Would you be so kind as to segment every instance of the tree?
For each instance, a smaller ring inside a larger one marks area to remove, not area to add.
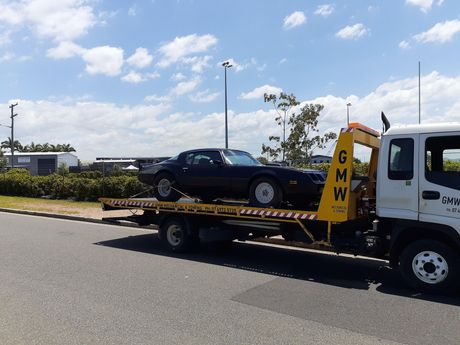
[[[12,144],[12,140],[11,137],[8,137],[8,139],[2,142],[1,143],[1,148],[3,149],[7,149],[11,150],[11,149],[12,145],[15,151],[21,152],[23,151],[23,147],[21,144],[18,140],[14,140],[14,144],[13,146]]]
[[[59,175],[64,176],[68,175],[69,171],[69,169],[66,163],[62,162],[61,162],[58,167],[57,172]]]
[[[0,172],[4,172],[6,170],[7,166],[7,161],[3,154],[3,151],[0,150]]]
[[[275,120],[282,129],[282,139],[278,136],[270,136],[269,141],[275,143],[275,147],[272,148],[263,144],[262,149],[262,154],[268,153],[272,157],[276,160],[281,153],[283,162],[285,160],[286,144],[286,126],[289,119],[292,108],[300,104],[296,99],[296,97],[292,94],[288,94],[281,92],[279,96],[272,94],[264,93],[264,102],[272,102],[275,110],[277,112],[277,116]]]
[[[297,165],[310,162],[313,150],[325,148],[325,145],[331,140],[336,139],[336,134],[331,132],[319,136],[318,123],[318,119],[324,107],[319,104],[307,104],[299,109],[298,115],[292,109],[300,104],[293,94],[281,93],[279,97],[275,95],[264,95],[264,102],[273,102],[278,115],[275,119],[278,125],[283,127],[283,140],[276,136],[270,136],[269,140],[275,144],[275,147],[262,145],[262,154],[267,154],[275,159],[281,154],[283,161],[286,159]],[[289,128],[289,135],[286,140],[286,132]]]
[[[23,152],[74,152],[76,151],[74,147],[73,147],[69,144],[51,144],[47,143],[43,144],[36,144],[32,141],[31,144],[29,144],[23,147]]]
[[[256,158],[259,162],[263,164],[267,164],[269,162],[268,159],[262,156],[260,156]]]
[[[287,159],[295,164],[304,163],[302,162],[310,163],[312,154],[315,149],[324,149],[328,142],[337,138],[336,134],[332,132],[329,132],[322,135],[319,135],[318,125],[320,113],[323,110],[324,106],[319,104],[307,104],[301,108],[299,114],[292,114],[289,120],[290,130],[290,134],[286,142],[287,154]]]

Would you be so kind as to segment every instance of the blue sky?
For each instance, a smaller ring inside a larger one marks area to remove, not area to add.
[[[190,0],[169,1],[37,0],[10,1],[0,0],[0,110],[0,123],[8,124],[8,102],[19,101],[16,137],[22,142],[69,142],[76,146],[80,158],[89,159],[104,155],[171,155],[188,148],[223,145],[223,61],[230,60],[234,66],[228,71],[230,146],[247,150],[257,155],[269,135],[278,133],[271,107],[263,102],[263,93],[284,91],[295,94],[300,101],[325,104],[320,124],[321,130],[338,130],[344,123],[347,102],[352,102],[352,120],[361,121],[379,128],[378,115],[383,109],[394,123],[411,123],[417,120],[417,63],[422,62],[422,117],[425,122],[460,121],[460,63],[460,2],[452,0],[339,1],[234,1],[226,8],[223,2]],[[7,128],[2,128],[0,138],[9,136]]]

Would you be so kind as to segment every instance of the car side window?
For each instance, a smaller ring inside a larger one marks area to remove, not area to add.
[[[455,189],[460,190],[460,135],[453,136],[431,137],[427,138],[425,145],[425,176],[426,180],[439,185]]]
[[[389,179],[394,180],[410,180],[413,178],[414,154],[414,143],[413,139],[409,138],[404,138],[402,139],[395,139],[391,140],[390,145],[389,161],[388,170],[388,175]]]
[[[221,154],[217,151],[198,151],[200,152],[195,152],[187,154],[186,159],[186,163],[187,165],[198,166],[208,166],[212,165],[215,161],[222,161]]]

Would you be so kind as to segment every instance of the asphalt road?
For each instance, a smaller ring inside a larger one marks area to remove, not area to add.
[[[239,242],[226,249],[208,245],[193,254],[170,254],[162,249],[155,233],[122,227],[0,213],[0,344],[269,344],[460,344],[460,297],[440,297],[420,295],[401,287],[398,274],[384,267],[381,261],[344,257]]]

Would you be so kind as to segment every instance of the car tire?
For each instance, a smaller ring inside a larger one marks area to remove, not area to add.
[[[460,257],[458,253],[449,246],[441,242],[434,240],[417,240],[406,247],[401,254],[400,259],[400,269],[403,277],[408,285],[420,291],[431,293],[451,293],[457,291],[460,287]]]
[[[173,175],[169,173],[160,173],[154,178],[153,183],[153,192],[155,197],[160,201],[164,201],[175,202],[181,198],[181,194],[171,187],[175,186],[175,179]]]
[[[189,251],[194,247],[199,245],[199,238],[197,234],[191,227],[190,223],[186,220],[181,217],[175,216],[171,216],[162,222],[159,227],[159,231],[160,239],[164,247],[170,251],[179,253],[183,253]]]
[[[249,201],[251,206],[260,207],[278,207],[282,201],[282,191],[280,187],[272,178],[266,177],[260,177],[253,181],[250,186],[249,195]]]

